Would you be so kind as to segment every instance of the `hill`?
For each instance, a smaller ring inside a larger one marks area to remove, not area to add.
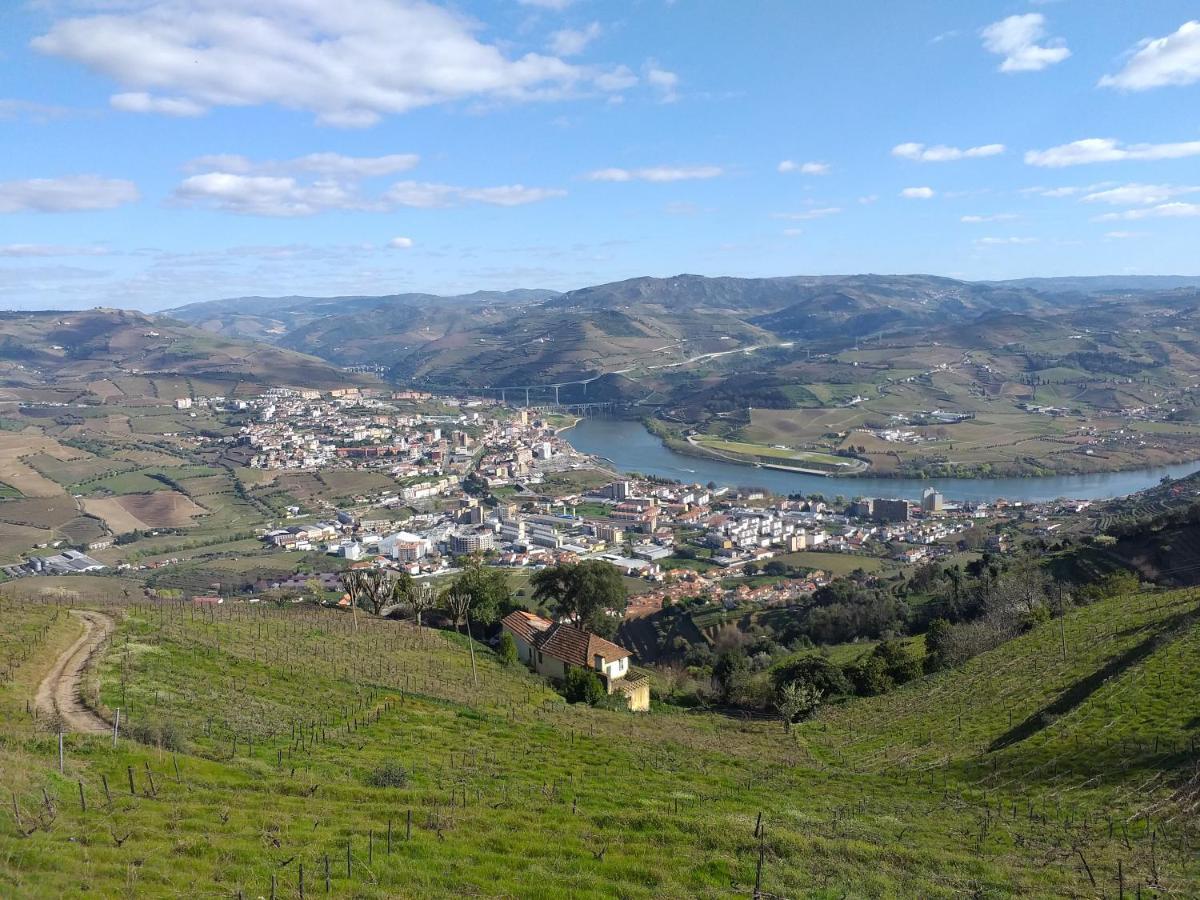
[[[657,708],[648,716],[569,706],[523,670],[505,668],[481,645],[472,658],[460,637],[332,611],[234,606],[201,611],[170,604],[106,607],[118,627],[83,698],[105,717],[121,706],[124,738],[68,734],[62,775],[53,730],[31,725],[22,710],[50,661],[80,633],[79,622],[54,603],[7,600],[0,619],[10,678],[0,688],[5,760],[0,782],[14,801],[0,834],[0,887],[8,896],[67,897],[137,891],[298,896],[302,878],[309,893],[381,897],[398,895],[712,897],[760,891],[763,896],[1134,896],[1192,895],[1200,884],[1196,856],[1196,711],[1192,688],[1200,672],[1197,596],[1176,592],[1125,596],[1074,611],[956,669],[921,679],[885,696],[830,707],[786,736],[778,724]]]
[[[0,312],[0,399],[39,400],[65,396],[75,400],[88,395],[102,402],[112,397],[157,397],[155,379],[186,380],[196,385],[196,393],[227,396],[260,392],[264,386],[291,385],[322,388],[350,385],[361,379],[340,371],[324,360],[283,349],[211,335],[199,329],[128,310],[94,309],[76,312]]]

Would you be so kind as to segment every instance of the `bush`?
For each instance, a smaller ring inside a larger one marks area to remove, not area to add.
[[[382,788],[402,788],[407,786],[408,780],[408,773],[400,764],[393,762],[388,762],[376,768],[369,773],[366,780],[370,786]]]
[[[172,722],[140,722],[131,724],[123,723],[121,727],[124,733],[129,737],[141,743],[173,751],[183,751],[185,747],[185,740],[177,725]]]
[[[515,665],[519,660],[516,643],[511,633],[505,631],[501,634],[497,648],[497,654],[499,659],[502,664],[509,666]]]
[[[567,674],[563,682],[562,691],[564,698],[571,703],[585,703],[594,707],[608,695],[598,675],[589,669],[579,668],[572,668]]]
[[[821,656],[809,655],[783,663],[771,671],[772,681],[778,691],[790,683],[800,682],[807,684],[819,691],[822,697],[829,698],[847,695],[853,692],[853,688],[840,668]]]

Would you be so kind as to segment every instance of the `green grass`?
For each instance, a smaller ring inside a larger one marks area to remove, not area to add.
[[[888,565],[886,560],[853,554],[816,551],[800,551],[793,553],[781,554],[771,558],[789,565],[806,568],[822,570],[833,575],[845,575],[859,569],[869,572],[876,572]]]
[[[1195,799],[1184,787],[1196,761],[1186,742],[1195,725],[1200,636],[1190,615],[1198,597],[1183,592],[1123,598],[1073,612],[953,672],[926,678],[885,696],[829,708],[787,737],[777,724],[663,709],[642,716],[568,706],[524,670],[502,668],[483,646],[476,647],[477,687],[465,639],[333,611],[233,605],[199,612],[188,606],[130,607],[85,697],[122,710],[133,729],[171,729],[179,748],[68,735],[65,775],[57,774],[55,737],[33,728],[22,706],[48,661],[78,630],[59,607],[33,603],[3,603],[0,659],[27,652],[0,690],[0,790],[16,797],[28,835],[20,834],[10,813],[0,812],[0,895],[21,897],[150,896],[269,896],[272,874],[280,897],[296,897],[301,863],[309,896],[324,895],[324,858],[330,856],[333,896],[721,897],[751,894],[761,850],[754,823],[762,813],[762,888],[771,895],[797,897],[1117,896],[1116,862],[1123,866],[1128,894],[1194,896],[1200,881],[1196,821],[1183,813]],[[987,751],[1010,728],[1080,689],[1093,691],[1012,747]],[[385,763],[399,763],[409,774],[403,787],[372,787],[369,775]],[[1134,664],[1112,667],[1155,634],[1161,642]],[[42,789],[56,810],[49,822]]]
[[[20,490],[8,483],[0,482],[0,500],[9,499],[18,499],[24,496]]]
[[[806,462],[822,464],[828,466],[845,466],[848,461],[844,458],[813,451],[786,449],[765,445],[705,438],[698,440],[703,447],[719,451],[786,462]]]

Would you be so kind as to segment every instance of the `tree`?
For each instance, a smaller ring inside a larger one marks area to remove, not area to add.
[[[926,655],[924,663],[924,670],[928,673],[936,672],[948,666],[947,654],[951,633],[951,625],[945,618],[936,618],[930,624],[925,638]]]
[[[379,568],[345,570],[340,576],[340,580],[345,590],[350,596],[352,604],[378,615],[391,597],[391,580],[388,574]]]
[[[744,652],[739,648],[722,652],[713,668],[713,679],[717,686],[723,701],[727,703],[734,702],[739,695],[749,673],[748,661]]]
[[[829,698],[853,694],[853,687],[841,669],[824,657],[813,655],[808,655],[787,662],[774,669],[770,674],[777,691],[790,683],[799,682],[808,684],[821,693],[822,697]]]
[[[791,725],[799,718],[805,718],[809,716],[819,707],[822,697],[822,692],[809,683],[801,681],[796,681],[783,685],[778,692],[776,704],[784,724],[785,732],[790,732]]]
[[[922,662],[899,641],[895,640],[884,640],[873,650],[873,655],[878,657],[883,661],[888,677],[897,685],[904,684],[921,676],[922,672]]]
[[[397,606],[411,605],[411,597],[417,590],[417,585],[407,572],[399,571],[392,577],[390,596],[387,603]]]
[[[435,599],[432,587],[427,583],[423,583],[409,592],[408,597],[408,604],[413,613],[418,629],[422,626],[422,614],[434,607]]]
[[[857,693],[861,696],[874,696],[886,693],[895,685],[888,673],[886,663],[882,657],[872,654],[863,661],[852,666],[847,670],[847,674],[854,685]]]
[[[464,621],[468,612],[472,619],[483,624],[493,623],[513,607],[512,595],[507,576],[504,572],[484,565],[480,557],[474,556],[466,561],[462,570],[443,594],[443,598],[455,619],[456,625]],[[455,612],[456,608],[462,610],[461,615]]]
[[[305,589],[312,595],[314,599],[320,599],[324,591],[324,587],[319,578],[311,577],[305,581]]]
[[[563,683],[563,695],[567,701],[574,704],[582,702],[592,706],[602,702],[606,695],[604,687],[598,675],[589,669],[574,667],[568,671]]]
[[[516,644],[512,634],[505,630],[501,634],[497,648],[497,654],[501,663],[507,666],[511,666],[517,663],[519,658]]]
[[[779,560],[771,560],[765,565],[764,570],[765,574],[771,576],[782,576],[787,574],[787,568],[786,564]]]
[[[536,572],[531,579],[534,600],[543,603],[550,602],[560,617],[575,619],[579,627],[608,636],[615,630],[612,617],[607,615],[608,610],[624,611],[627,604],[627,590],[617,569],[602,560],[587,560],[574,565],[554,565]]]

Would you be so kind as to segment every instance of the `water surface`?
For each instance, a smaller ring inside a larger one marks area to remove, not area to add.
[[[681,454],[669,448],[638,421],[589,417],[561,435],[577,450],[609,459],[619,470],[699,483],[713,482],[722,487],[761,487],[778,494],[819,493],[828,496],[875,496],[919,499],[924,488],[934,485],[950,500],[991,501],[1002,498],[1010,500],[1043,501],[1064,498],[1091,500],[1124,496],[1155,485],[1165,476],[1177,478],[1200,470],[1200,461],[1176,465],[1097,474],[1052,476],[1032,478],[999,478],[918,480],[899,478],[832,478],[747,466]]]

